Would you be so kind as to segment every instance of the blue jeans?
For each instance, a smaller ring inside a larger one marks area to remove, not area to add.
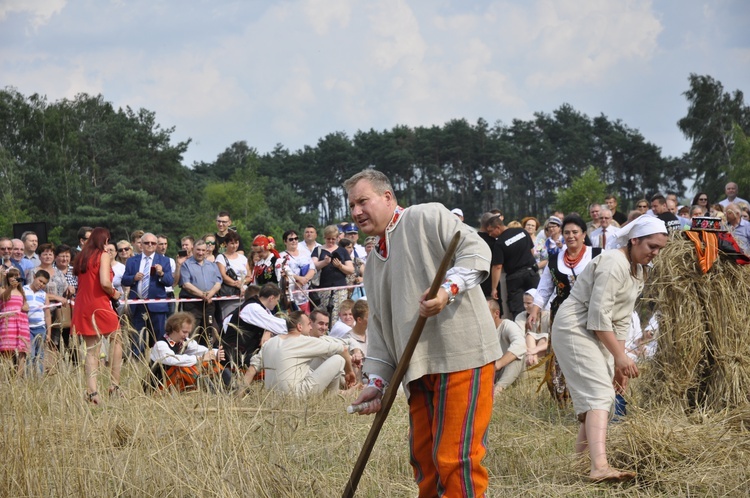
[[[46,339],[47,329],[45,325],[40,325],[42,326],[30,327],[30,334],[31,344],[29,362],[29,373],[33,372],[34,364],[36,364],[39,373],[43,375],[44,367],[44,354],[46,346]]]

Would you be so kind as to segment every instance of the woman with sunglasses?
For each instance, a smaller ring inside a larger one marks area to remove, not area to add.
[[[133,256],[132,247],[127,240],[119,240],[116,245],[116,261],[124,265],[129,258]]]
[[[228,231],[225,237],[225,251],[214,258],[222,277],[223,283],[219,296],[241,296],[245,287],[249,284],[252,277],[247,257],[245,255],[238,252],[240,240],[239,234],[234,231]],[[220,311],[220,317],[224,318],[230,315],[234,310],[240,306],[240,299],[236,300],[217,301],[217,305]],[[211,250],[207,245],[207,252]]]
[[[215,235],[210,233],[203,236],[201,240],[205,240],[207,253],[206,252],[206,261],[216,262],[216,259],[214,255],[214,251],[217,243]]]
[[[287,230],[282,236],[286,250],[280,253],[275,266],[278,281],[284,286],[284,290],[291,294],[291,299],[299,309],[309,314],[310,310],[310,303],[306,292],[300,292],[308,289],[309,283],[315,273],[315,268],[312,262],[311,255],[305,250],[299,250],[299,236],[295,230]]]
[[[636,202],[636,209],[641,215],[647,213],[650,207],[650,206],[649,202],[645,199],[641,199]]]
[[[696,205],[702,207],[707,214],[710,210],[711,205],[709,197],[707,193],[703,192],[699,192],[693,199],[691,205]]]

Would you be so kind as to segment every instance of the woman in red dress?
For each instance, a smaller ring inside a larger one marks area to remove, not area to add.
[[[85,371],[87,382],[87,399],[94,404],[99,404],[100,400],[97,390],[97,378],[101,337],[113,334],[110,338],[111,385],[109,389],[109,395],[119,394],[119,384],[122,359],[122,348],[119,330],[119,318],[112,306],[110,299],[119,299],[120,293],[113,287],[112,282],[114,274],[111,268],[111,259],[105,248],[110,238],[110,233],[106,228],[96,227],[75,259],[73,272],[78,278],[79,285],[72,317],[72,325],[75,333],[83,337],[86,347]]]

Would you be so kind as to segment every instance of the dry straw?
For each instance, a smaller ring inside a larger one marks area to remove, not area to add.
[[[372,420],[368,417],[346,415],[345,408],[353,400],[353,394],[313,397],[305,400],[272,395],[256,384],[244,398],[224,393],[144,394],[140,383],[148,371],[144,362],[126,361],[121,381],[125,399],[103,398],[102,408],[84,402],[85,383],[82,367],[58,358],[51,374],[41,378],[17,379],[9,362],[0,362],[0,488],[3,496],[339,497],[343,490]],[[747,496],[750,488],[750,414],[748,374],[748,303],[748,269],[720,262],[706,277],[698,274],[692,249],[685,241],[675,240],[661,255],[648,285],[647,298],[661,309],[659,351],[654,365],[641,365],[642,377],[631,384],[627,418],[610,426],[608,444],[611,464],[639,473],[634,483],[611,486],[587,483],[587,463],[572,457],[578,425],[571,409],[560,410],[546,393],[535,393],[542,371],[528,372],[496,400],[488,441],[486,464],[490,473],[489,496],[563,497],[570,496]],[[363,497],[414,497],[417,493],[409,464],[407,404],[399,397],[374,449],[356,495]],[[102,369],[100,392],[105,392],[110,380]]]
[[[656,260],[645,294],[645,301],[652,304],[658,313],[658,349],[651,368],[641,384],[647,402],[665,404],[677,403],[682,408],[719,411],[746,406],[750,401],[750,265],[742,266],[721,257],[705,275],[699,271],[694,244],[678,236],[664,249]]]

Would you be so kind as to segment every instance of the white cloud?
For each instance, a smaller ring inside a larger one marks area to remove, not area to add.
[[[409,64],[419,64],[425,55],[426,44],[420,33],[420,25],[412,10],[405,0],[384,0],[370,4],[369,17],[374,38],[370,52],[372,59],[380,68],[389,69],[402,62]]]
[[[66,0],[3,0],[0,4],[0,22],[4,21],[10,13],[25,13],[31,15],[31,26],[35,29],[47,23],[54,14],[61,12],[67,2]]]
[[[727,27],[728,6],[678,17],[674,12],[680,2],[658,4],[659,13],[649,0],[529,0],[485,0],[481,2],[401,0],[286,0],[282,2],[200,2],[181,4],[145,0],[88,2],[0,0],[0,84],[16,86],[23,94],[46,93],[53,100],[81,92],[100,93],[118,106],[144,107],[155,111],[160,124],[177,126],[177,133],[196,139],[187,159],[211,160],[234,140],[244,139],[264,152],[278,142],[294,148],[313,143],[328,132],[388,128],[399,124],[430,126],[455,118],[498,120],[529,117],[534,110],[548,112],[566,101],[593,116],[602,111],[615,118],[629,115],[621,110],[626,105],[647,124],[653,121],[644,108],[651,87],[678,80],[683,84],[688,73],[706,67],[735,75],[733,88],[747,80],[748,47],[738,19]],[[726,29],[736,45],[722,51],[712,33]],[[19,19],[45,27],[27,35],[11,23]],[[692,36],[703,49],[691,51],[683,41]],[[679,115],[662,117],[671,130]],[[641,100],[626,103],[637,92]],[[685,86],[672,90],[677,96]],[[668,34],[673,44],[663,43]]]
[[[337,23],[339,27],[345,27],[348,25],[351,13],[350,1],[346,0],[304,0],[304,9],[308,17],[310,23],[318,35],[323,35],[329,32],[331,24]]]
[[[536,34],[527,48],[534,65],[526,79],[530,85],[549,89],[602,79],[619,63],[630,60],[649,60],[658,49],[657,38],[662,29],[662,25],[653,12],[649,1],[611,2],[568,0],[560,1],[540,0],[533,11],[526,12],[537,20],[536,26],[529,19],[525,23]]]

